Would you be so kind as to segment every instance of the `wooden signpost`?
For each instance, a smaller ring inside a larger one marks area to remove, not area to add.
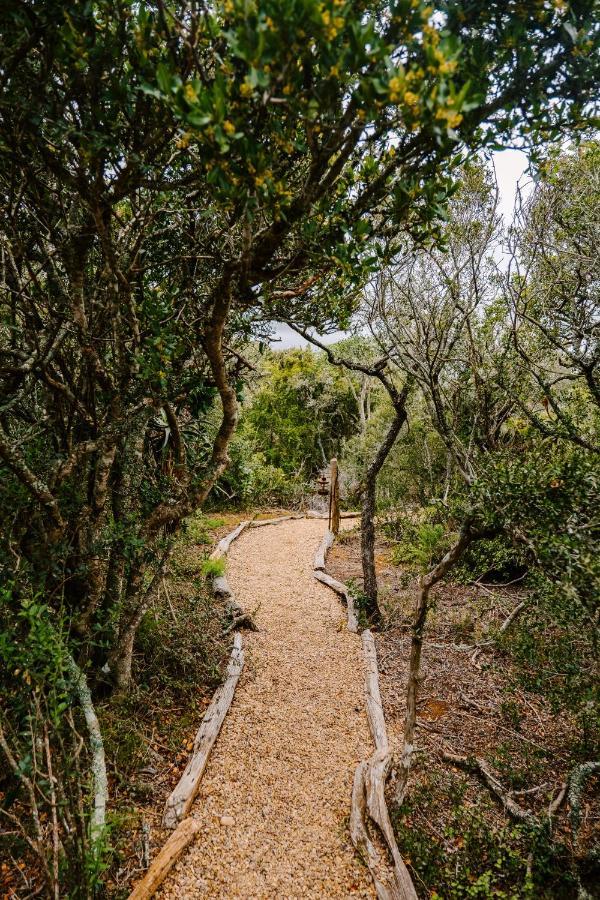
[[[337,459],[333,458],[330,463],[330,484],[329,507],[329,530],[335,534],[339,533],[340,521],[339,492],[339,473]]]

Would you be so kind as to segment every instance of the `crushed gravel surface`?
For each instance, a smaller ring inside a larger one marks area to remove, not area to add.
[[[260,632],[244,634],[246,663],[236,694],[209,762],[192,815],[203,824],[197,840],[179,862],[159,894],[162,900],[180,900],[193,897],[228,898],[374,898],[369,873],[353,851],[347,828],[353,775],[357,762],[372,753],[364,704],[364,667],[360,639],[345,630],[345,613],[334,593],[313,579],[311,564],[326,527],[323,521],[296,520],[246,531],[230,548],[227,577],[241,605],[255,616]]]

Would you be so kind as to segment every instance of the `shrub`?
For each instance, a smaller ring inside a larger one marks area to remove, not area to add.
[[[465,900],[471,898],[503,898],[510,900],[556,900],[574,896],[575,886],[564,846],[551,841],[546,830],[505,823],[497,825],[495,812],[486,797],[476,804],[465,804],[466,783],[453,775],[445,774],[434,783],[417,787],[401,809],[391,813],[400,849],[417,877],[416,884],[423,887],[422,896],[439,900]]]
[[[391,559],[394,565],[408,564],[419,571],[428,571],[447,549],[453,537],[441,523],[432,524],[426,522],[416,525],[405,524],[403,531],[403,535],[400,541],[392,550]]]
[[[468,547],[463,556],[453,570],[453,579],[465,584],[484,579],[494,582],[508,581],[521,576],[527,572],[525,553],[522,548],[518,548],[504,535],[499,535],[493,538],[480,540]]]

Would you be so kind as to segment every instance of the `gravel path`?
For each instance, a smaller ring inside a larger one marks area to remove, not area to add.
[[[204,825],[199,838],[175,868],[159,895],[164,900],[198,897],[217,898],[299,898],[374,898],[369,873],[354,853],[346,830],[353,774],[357,762],[372,752],[363,699],[364,669],[360,639],[345,630],[345,613],[335,595],[312,578],[312,559],[325,530],[323,520],[294,520],[247,531],[231,547],[228,564],[228,579],[242,606],[255,613],[260,632],[245,635],[246,665],[232,705],[208,765],[192,815]]]

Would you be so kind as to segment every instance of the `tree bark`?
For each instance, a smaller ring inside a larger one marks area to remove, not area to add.
[[[143,526],[140,537],[149,544],[168,528],[175,531],[183,519],[203,504],[210,491],[229,463],[228,446],[236,426],[238,406],[235,389],[230,383],[223,351],[223,339],[232,300],[230,279],[225,278],[220,286],[222,293],[216,297],[211,315],[204,332],[203,345],[220,398],[222,409],[221,423],[214,441],[210,460],[204,477],[192,483],[187,489],[181,499],[174,503],[161,503],[153,510]],[[119,630],[118,643],[111,655],[109,663],[117,688],[123,690],[130,685],[133,648],[136,634],[149,603],[149,588],[142,595],[143,549],[136,564],[141,576],[130,578],[129,597]]]
[[[441,580],[460,558],[471,542],[479,536],[472,531],[466,523],[461,530],[458,540],[434,568],[420,579],[412,625],[412,633],[408,680],[407,685],[403,746],[395,800],[399,806],[403,802],[406,792],[412,759],[417,716],[417,704],[423,634],[429,608],[429,597],[432,587]]]
[[[376,619],[380,617],[380,611],[378,605],[378,588],[375,564],[375,523],[377,478],[406,420],[407,416],[403,401],[399,407],[395,409],[395,415],[386,435],[375,456],[366,471],[363,484],[361,519],[361,557],[363,573],[363,588],[367,603],[366,614],[371,619]]]
[[[103,741],[99,723],[92,700],[91,693],[84,674],[69,654],[66,659],[68,671],[73,681],[74,687],[84,715],[89,733],[94,793],[94,807],[92,811],[90,833],[93,853],[98,854],[106,822],[106,808],[108,800],[108,785],[105,756]]]

